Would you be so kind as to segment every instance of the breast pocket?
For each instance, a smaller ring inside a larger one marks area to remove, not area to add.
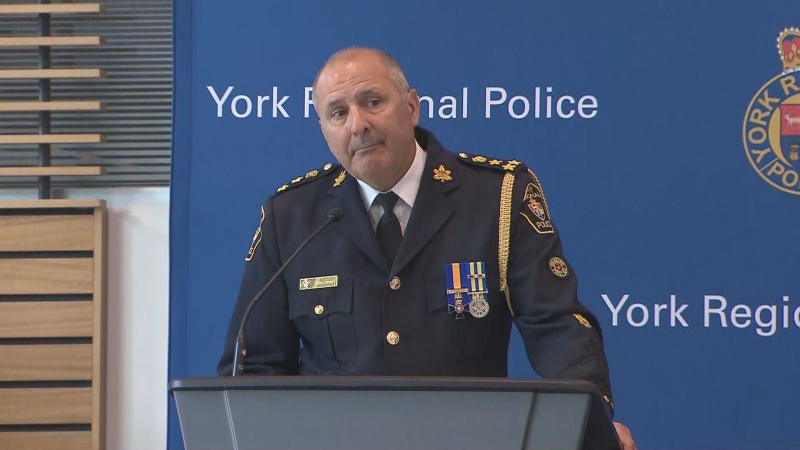
[[[343,369],[355,362],[357,354],[357,345],[352,311],[353,295],[353,282],[349,280],[340,280],[338,286],[329,288],[294,291],[290,296],[289,315],[301,335],[305,351],[310,353],[311,357],[323,366],[328,366],[332,369]]]

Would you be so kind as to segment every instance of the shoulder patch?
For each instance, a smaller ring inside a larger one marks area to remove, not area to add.
[[[529,223],[538,234],[549,234],[554,233],[554,229],[551,220],[545,196],[542,188],[537,176],[528,168],[528,173],[532,180],[527,184],[522,202],[521,214]]]
[[[339,165],[334,163],[329,163],[318,169],[313,169],[302,175],[300,175],[294,178],[277,188],[276,193],[277,194],[309,182],[313,180],[335,172]]]
[[[460,161],[473,165],[497,170],[505,172],[513,172],[519,167],[523,166],[521,162],[516,160],[504,160],[477,154],[472,154],[461,152],[458,155]]]

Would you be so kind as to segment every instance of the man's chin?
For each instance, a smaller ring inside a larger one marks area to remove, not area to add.
[[[381,191],[385,191],[391,188],[394,184],[387,184],[391,182],[391,174],[387,173],[383,164],[372,161],[372,164],[365,162],[367,164],[361,164],[353,165],[351,173],[354,177],[366,183],[372,187]]]

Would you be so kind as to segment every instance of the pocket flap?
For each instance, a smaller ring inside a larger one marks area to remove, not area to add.
[[[289,304],[289,318],[294,319],[302,317],[314,317],[321,319],[336,313],[351,313],[352,309],[353,280],[340,280],[338,286],[330,288],[307,290],[296,290],[290,293]]]

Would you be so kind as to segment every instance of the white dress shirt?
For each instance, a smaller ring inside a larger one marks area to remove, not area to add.
[[[419,144],[415,141],[416,147],[415,157],[409,169],[405,174],[390,190],[397,194],[399,198],[393,209],[400,223],[402,233],[405,234],[406,227],[413,207],[423,173],[427,154],[422,149]],[[360,180],[357,180],[360,188],[362,200],[370,218],[372,224],[373,230],[376,230],[378,222],[383,214],[383,208],[378,204],[373,201],[381,191],[377,190]]]

